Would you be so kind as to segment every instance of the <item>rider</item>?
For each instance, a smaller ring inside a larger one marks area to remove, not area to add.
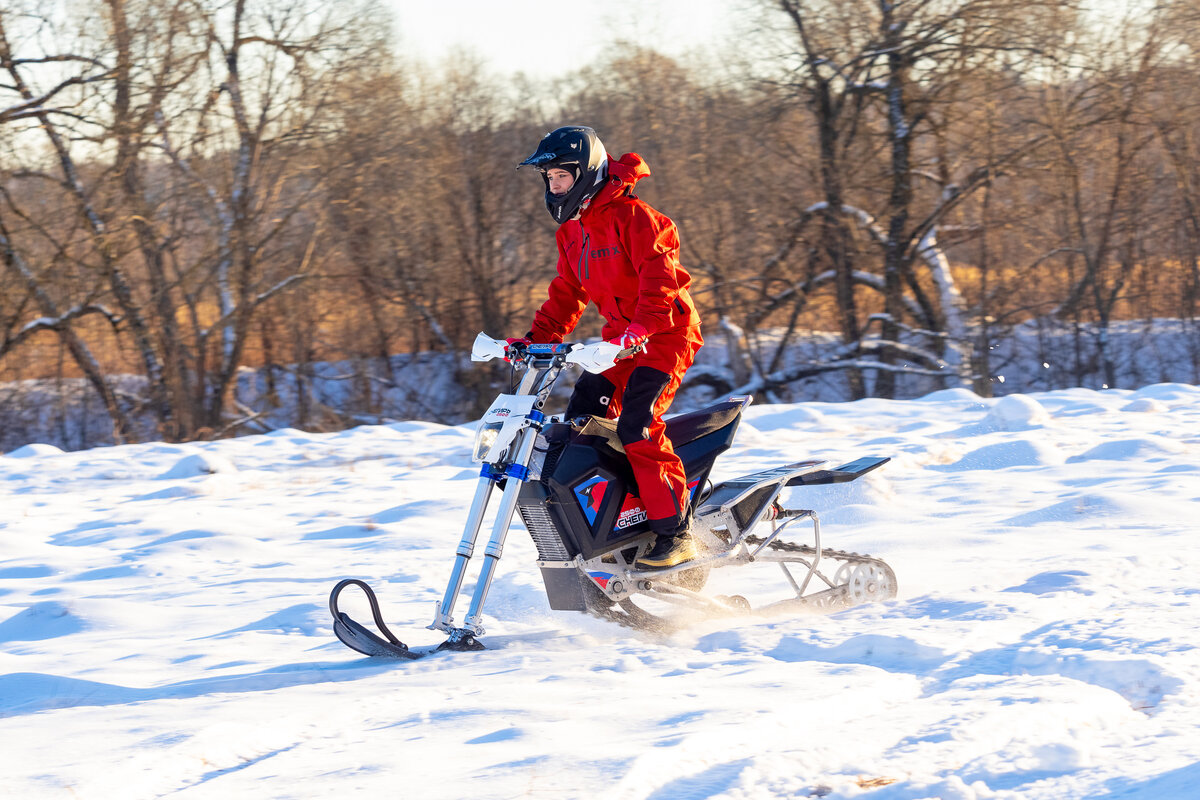
[[[643,569],[666,568],[696,556],[690,533],[689,495],[683,466],[666,436],[662,418],[702,343],[699,315],[688,291],[691,276],[679,264],[679,242],[676,224],[633,194],[636,182],[650,174],[648,166],[636,152],[611,159],[592,127],[568,126],[554,130],[542,139],[535,152],[517,166],[535,166],[546,183],[545,206],[557,224],[557,274],[548,287],[548,298],[536,313],[529,333],[513,342],[561,342],[575,327],[590,300],[605,319],[602,337],[626,349],[640,344],[643,349],[599,375],[585,372],[576,384],[565,418],[593,415],[617,420],[617,434],[623,445],[657,541],[635,564]]]

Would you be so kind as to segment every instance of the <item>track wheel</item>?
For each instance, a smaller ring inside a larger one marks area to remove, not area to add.
[[[843,564],[835,576],[835,584],[846,586],[847,605],[852,606],[864,603],[889,600],[896,596],[897,590],[895,575],[887,565],[877,562],[866,562],[855,564]]]

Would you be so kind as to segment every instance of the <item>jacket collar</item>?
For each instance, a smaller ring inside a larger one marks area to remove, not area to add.
[[[637,182],[651,174],[648,165],[637,153],[627,153],[619,159],[608,156],[608,174],[604,187],[594,196],[586,208],[582,211],[581,216],[587,216],[593,209],[606,205],[616,198],[633,192]]]

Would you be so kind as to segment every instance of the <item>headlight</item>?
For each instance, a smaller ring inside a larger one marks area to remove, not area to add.
[[[485,423],[481,423],[477,429],[472,459],[476,462],[483,462],[488,453],[497,439],[504,423]]]

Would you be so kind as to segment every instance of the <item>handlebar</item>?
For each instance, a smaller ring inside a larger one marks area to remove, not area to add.
[[[645,348],[642,344],[623,349],[617,345],[604,341],[592,343],[573,342],[567,343],[534,343],[527,345],[516,343],[510,347],[505,341],[492,338],[480,332],[474,342],[471,355],[472,361],[487,361],[497,358],[503,358],[530,366],[539,366],[538,362],[546,362],[545,367],[573,363],[579,365],[589,372],[600,373],[610,368],[618,361],[636,354]]]

